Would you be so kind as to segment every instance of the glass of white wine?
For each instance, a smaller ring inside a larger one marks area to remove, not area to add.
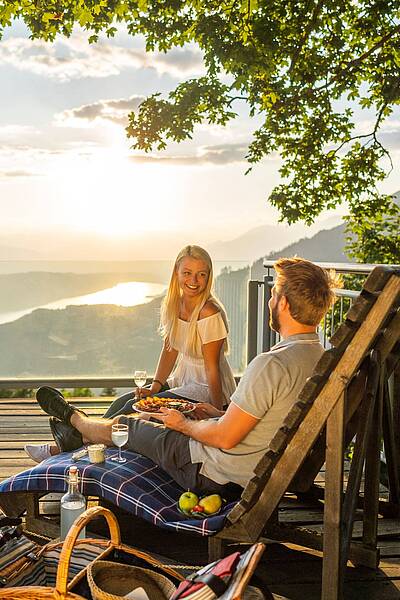
[[[119,452],[117,457],[110,458],[115,462],[122,463],[126,462],[126,458],[123,458],[121,454],[121,447],[127,443],[129,433],[127,424],[118,423],[116,424],[112,424],[112,440],[115,446],[119,447]]]
[[[134,373],[134,381],[138,388],[142,387],[146,384],[147,380],[147,372],[144,370],[135,370]],[[137,397],[140,398],[140,396]]]

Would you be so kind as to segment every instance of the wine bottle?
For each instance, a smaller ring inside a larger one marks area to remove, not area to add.
[[[80,516],[86,509],[86,500],[79,490],[79,473],[77,467],[73,465],[69,468],[68,479],[68,492],[61,497],[61,515],[60,538],[62,542],[67,535],[76,518]],[[85,528],[79,533],[79,538],[85,538]]]

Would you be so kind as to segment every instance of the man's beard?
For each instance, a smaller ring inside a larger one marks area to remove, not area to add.
[[[272,308],[270,312],[269,325],[271,329],[278,333],[280,332],[280,327],[278,311],[276,306]]]

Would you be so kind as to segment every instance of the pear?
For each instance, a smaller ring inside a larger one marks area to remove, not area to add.
[[[219,511],[222,505],[222,500],[219,494],[213,494],[212,495],[206,496],[201,499],[198,504],[203,507],[206,514],[211,514],[215,513]]]

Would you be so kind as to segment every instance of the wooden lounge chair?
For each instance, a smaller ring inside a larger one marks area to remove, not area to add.
[[[399,362],[400,348],[400,271],[384,267],[376,267],[366,281],[360,295],[348,313],[346,318],[331,340],[332,348],[324,353],[317,366],[256,469],[254,477],[245,488],[240,501],[229,513],[225,527],[209,540],[210,559],[220,555],[226,542],[235,541],[252,543],[264,537],[288,541],[323,550],[323,571],[322,600],[336,600],[341,597],[344,571],[348,556],[356,563],[376,568],[380,559],[376,543],[378,513],[400,517],[399,502],[400,497],[398,451],[395,446],[387,388],[388,380]],[[326,466],[323,534],[300,533],[280,524],[278,518],[279,503],[287,490],[312,493],[314,480],[325,460]],[[385,505],[379,502],[379,473],[382,424],[383,428],[391,497]],[[345,447],[356,435],[354,449],[346,491],[343,491],[343,468]],[[363,534],[361,543],[351,542],[355,510],[363,506]],[[359,493],[364,463],[365,467],[365,485],[363,498]]]

